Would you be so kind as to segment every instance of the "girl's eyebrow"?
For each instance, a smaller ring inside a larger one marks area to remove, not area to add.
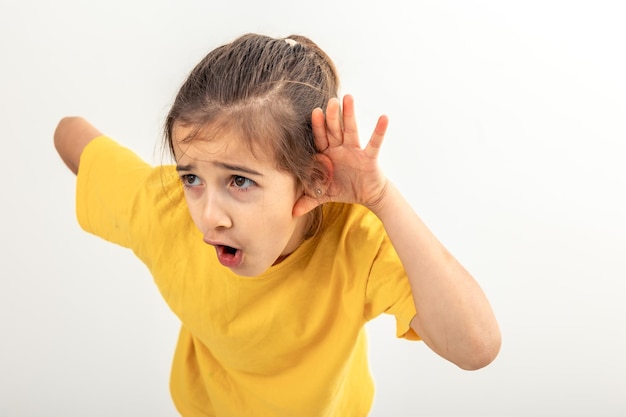
[[[214,161],[212,164],[224,169],[232,171],[236,171],[252,175],[263,176],[263,174],[259,172],[246,167],[235,165]],[[195,166],[192,164],[185,165],[176,165],[176,172],[190,172],[195,170]]]
[[[179,172],[189,172],[193,170],[194,168],[194,166],[190,164],[188,165],[181,165],[177,164],[176,167],[176,171]]]
[[[215,161],[217,162],[213,162],[213,164],[221,168],[228,170],[237,171],[252,175],[263,176],[263,174],[261,173],[246,167],[234,165],[229,164]]]

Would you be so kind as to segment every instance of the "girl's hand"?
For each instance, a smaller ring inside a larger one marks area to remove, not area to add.
[[[321,108],[316,108],[312,114],[312,127],[316,146],[322,157],[326,157],[329,171],[329,181],[319,193],[316,189],[318,204],[328,201],[333,201],[362,204],[374,211],[385,194],[387,179],[379,167],[377,158],[381,147],[388,124],[388,118],[384,115],[379,117],[375,128],[365,148],[361,148],[354,109],[354,100],[350,94],[343,97],[343,116],[338,98],[333,98],[329,101],[325,116]]]

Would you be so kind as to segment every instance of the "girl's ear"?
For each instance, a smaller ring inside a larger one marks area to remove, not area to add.
[[[332,181],[334,172],[331,159],[327,156],[321,153],[314,154],[315,163],[309,176],[310,180],[309,184],[304,184],[305,193],[318,198],[326,195]]]
[[[301,216],[308,213],[316,207],[326,202],[330,201],[330,197],[328,193],[333,177],[333,165],[331,160],[324,154],[318,153],[314,155],[315,161],[313,165],[312,170],[307,177],[309,180],[303,184],[303,195],[298,199],[294,205],[293,212],[293,216]]]

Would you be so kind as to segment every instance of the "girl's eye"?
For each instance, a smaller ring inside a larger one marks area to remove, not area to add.
[[[192,174],[186,174],[180,177],[182,181],[184,186],[189,187],[197,186],[200,185],[200,181],[198,177]]]
[[[233,176],[232,179],[232,184],[237,188],[242,189],[246,189],[256,184],[255,183],[254,181],[248,178],[241,176]]]

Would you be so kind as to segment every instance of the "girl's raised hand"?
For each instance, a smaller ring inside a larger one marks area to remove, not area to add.
[[[385,193],[387,181],[378,164],[378,156],[388,124],[388,117],[380,116],[373,132],[366,146],[362,148],[360,144],[354,108],[354,99],[350,94],[343,97],[343,113],[338,98],[333,98],[328,102],[326,116],[320,108],[315,109],[312,114],[312,128],[316,146],[322,157],[326,157],[330,178],[318,199],[322,202],[329,201],[335,201],[361,204],[371,209],[375,209]]]

